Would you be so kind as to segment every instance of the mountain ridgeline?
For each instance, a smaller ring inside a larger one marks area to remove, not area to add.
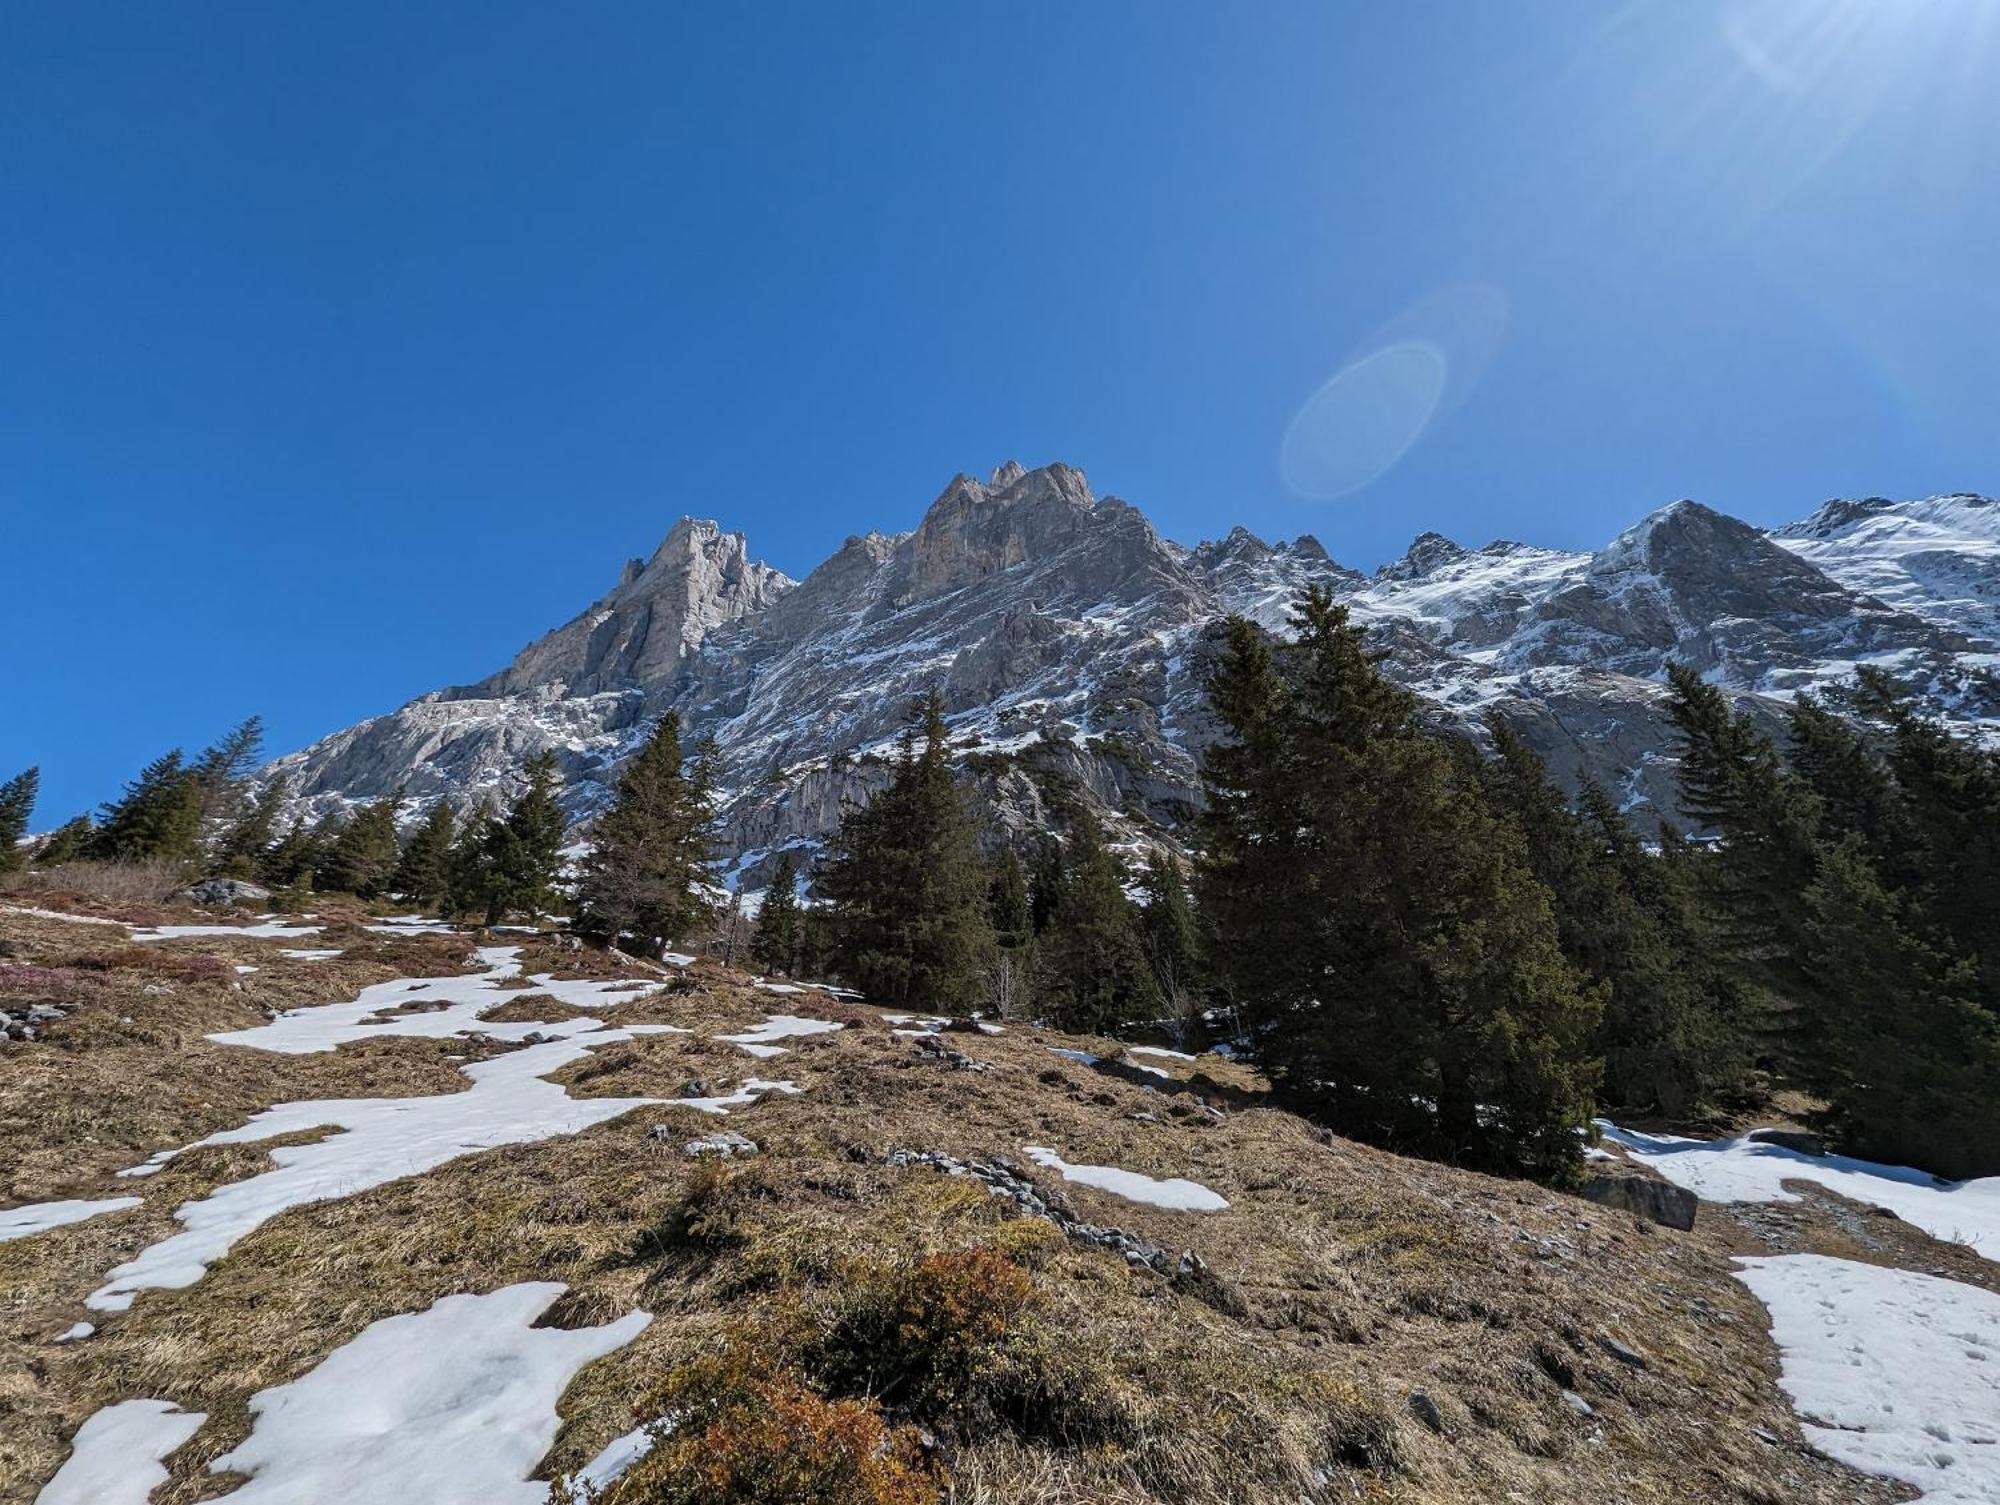
[[[837,828],[843,804],[883,789],[907,705],[937,687],[960,768],[971,775],[989,825],[1018,835],[1050,826],[1055,809],[1081,799],[1113,837],[1171,839],[1200,809],[1200,757],[1219,732],[1203,687],[1232,613],[1280,632],[1301,589],[1318,584],[1349,609],[1390,676],[1418,695],[1427,714],[1485,740],[1497,715],[1571,788],[1593,778],[1625,809],[1678,816],[1665,668],[1682,662],[1775,729],[1791,694],[1846,678],[1860,665],[1886,666],[1960,725],[2000,720],[2000,503],[1976,496],[1830,502],[1806,520],[1768,533],[1687,500],[1652,514],[1593,554],[1501,541],[1470,550],[1429,532],[1372,577],[1338,564],[1313,537],[1270,545],[1241,529],[1190,549],[1162,538],[1135,506],[1093,496],[1081,471],[1059,464],[1028,471],[1010,462],[985,481],[956,477],[910,534],[857,536],[800,582],[751,559],[743,535],[683,518],[648,559],[628,562],[611,592],[478,684],[437,691],[275,762],[268,774],[286,781],[288,814],[314,818],[401,792],[407,821],[442,796],[461,808],[510,798],[528,757],[553,753],[573,818],[605,809],[621,768],[665,710],[676,711],[688,737],[715,743],[720,846],[738,876],[760,887],[786,851],[811,851]]]

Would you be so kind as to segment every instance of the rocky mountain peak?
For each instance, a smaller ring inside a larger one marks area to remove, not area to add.
[[[675,523],[647,561],[628,561],[613,589],[580,615],[525,648],[508,668],[462,693],[479,697],[512,695],[556,686],[571,695],[643,686],[671,671],[715,626],[766,609],[794,584],[771,566],[750,559],[744,534],[724,531],[717,522],[685,516]]]
[[[1465,557],[1466,551],[1448,537],[1433,531],[1425,531],[1414,540],[1402,558],[1383,565],[1377,572],[1377,580],[1406,581],[1424,578],[1440,567]]]

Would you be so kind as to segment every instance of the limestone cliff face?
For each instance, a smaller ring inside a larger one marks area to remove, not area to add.
[[[715,522],[684,518],[674,525],[649,560],[628,562],[615,589],[578,616],[522,650],[507,669],[455,695],[465,698],[500,698],[558,685],[573,696],[644,684],[670,676],[713,628],[770,607],[793,583],[779,572],[749,559],[743,534],[723,532]]]
[[[1593,775],[1633,806],[1672,813],[1672,746],[1659,680],[1670,659],[1691,662],[1775,717],[1784,695],[1850,671],[1856,661],[1887,662],[1927,684],[1965,721],[2000,720],[2000,689],[1985,666],[1995,645],[1973,633],[2000,575],[2000,541],[1986,541],[1993,504],[1972,497],[1849,506],[1772,535],[1688,502],[1662,509],[1593,555],[1502,541],[1471,550],[1431,533],[1371,578],[1337,563],[1313,537],[1270,545],[1241,529],[1190,550],[1162,539],[1134,506],[1094,496],[1080,470],[1006,464],[984,481],[956,476],[908,535],[857,535],[798,584],[750,558],[742,536],[684,519],[600,601],[478,685],[437,692],[277,762],[302,814],[406,787],[412,813],[432,799],[507,798],[525,756],[554,748],[577,816],[602,807],[619,764],[665,709],[721,748],[723,845],[752,884],[785,847],[811,847],[837,824],[842,804],[878,788],[910,703],[933,685],[944,693],[957,747],[994,824],[1023,831],[1046,823],[1050,798],[1080,795],[1125,837],[1166,840],[1197,809],[1199,756],[1216,731],[1201,689],[1221,618],[1238,612],[1282,632],[1291,600],[1308,583],[1331,588],[1369,629],[1388,671],[1477,737],[1491,712],[1510,718],[1565,779]],[[1920,531],[1925,559],[1892,569],[1867,541],[1889,529],[1899,546]],[[1893,576],[1893,602],[1858,586]],[[1936,600],[1923,585],[1934,578],[1953,582]]]

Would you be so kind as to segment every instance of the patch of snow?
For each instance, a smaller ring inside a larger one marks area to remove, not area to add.
[[[575,1133],[656,1101],[648,1098],[573,1098],[545,1075],[586,1055],[583,1045],[556,1040],[460,1068],[473,1085],[463,1092],[416,1097],[305,1101],[274,1106],[235,1129],[219,1132],[189,1146],[250,1143],[319,1128],[339,1129],[311,1143],[273,1148],[274,1169],[221,1187],[176,1211],[183,1231],[153,1245],[111,1271],[106,1283],[85,1300],[94,1311],[123,1311],[143,1289],[182,1288],[193,1284],[241,1238],[290,1207],[343,1197],[432,1169],[477,1151]]]
[[[1963,1283],[1814,1254],[1739,1258],[1737,1275],[1768,1308],[1782,1359],[1780,1383],[1804,1420],[1803,1431],[1813,1447],[1852,1468],[1910,1483],[1930,1505],[1990,1505],[2000,1498],[2000,1295]]]
[[[575,1482],[593,1491],[602,1491],[619,1478],[637,1462],[651,1452],[659,1440],[664,1422],[652,1422],[619,1436],[610,1443],[575,1475]]]
[[[57,1336],[54,1341],[58,1343],[67,1343],[80,1341],[93,1335],[96,1331],[95,1325],[87,1321],[79,1321]]]
[[[191,1438],[207,1418],[204,1412],[184,1412],[170,1402],[156,1399],[132,1399],[101,1409],[86,1419],[74,1437],[70,1456],[36,1497],[36,1505],[146,1505],[154,1490],[170,1476],[161,1461]]]
[[[318,925],[294,925],[282,921],[270,923],[245,925],[212,924],[166,925],[131,931],[131,938],[135,943],[187,937],[229,937],[253,939],[271,939],[319,933],[325,927]]]
[[[332,959],[342,955],[339,948],[314,949],[310,948],[285,948],[279,953],[284,957],[297,960],[316,961]]]
[[[2000,1261],[2000,1176],[1952,1184],[1913,1168],[1876,1163],[1833,1154],[1817,1156],[1748,1138],[1706,1140],[1637,1133],[1600,1120],[1604,1137],[1673,1182],[1712,1202],[1798,1201],[1799,1197],[1783,1188],[1785,1180],[1805,1180],[1862,1203],[1883,1206],[1937,1239],[1965,1244],[1987,1259]]]
[[[1141,1046],[1127,1046],[1127,1055],[1143,1055],[1185,1061],[1192,1061],[1196,1059],[1194,1055],[1181,1051],[1159,1047]]]
[[[476,1032],[504,1041],[519,1041],[532,1034],[562,1037],[601,1029],[600,1021],[585,1019],[549,1022],[484,1023],[481,1017],[485,1011],[530,995],[501,986],[521,976],[517,947],[480,948],[476,956],[488,969],[480,974],[418,979],[403,978],[366,987],[355,1000],[287,1010],[261,1026],[208,1035],[212,1041],[290,1054],[323,1052],[350,1041],[389,1035],[452,1039]],[[535,991],[577,1008],[594,1009],[631,1001],[657,991],[661,984],[630,980],[559,980],[543,973],[528,978]],[[398,1012],[420,1002],[424,1009]]]
[[[1057,1171],[1065,1180],[1090,1186],[1136,1202],[1172,1210],[1208,1212],[1226,1209],[1229,1203],[1216,1192],[1195,1182],[1179,1178],[1157,1179],[1140,1173],[1112,1167],[1071,1164],[1050,1148],[1024,1145],[1022,1152],[1041,1166]]]
[[[769,1081],[753,1077],[746,1079],[736,1092],[725,1095],[705,1097],[688,1097],[663,1100],[665,1105],[687,1107],[715,1115],[725,1115],[729,1109],[754,1102],[767,1093],[775,1092],[787,1095],[798,1095],[804,1091],[790,1081]]]
[[[0,912],[16,914],[30,917],[77,924],[126,928],[119,922],[98,917],[80,915],[28,906],[0,905]]]
[[[763,1022],[737,1034],[720,1035],[715,1038],[737,1045],[753,1057],[766,1058],[785,1053],[785,1048],[771,1043],[777,1040],[810,1036],[837,1031],[843,1026],[836,1022],[785,1015],[771,1015]]]
[[[241,975],[245,975],[257,972],[259,969],[257,966],[249,964],[237,964],[234,969],[237,974]]]
[[[63,1200],[32,1204],[0,1210],[0,1242],[18,1239],[115,1211],[140,1205],[143,1200],[138,1197],[123,1197],[99,1200]]]
[[[1050,1047],[1052,1053],[1086,1066],[1095,1067],[1099,1061],[1098,1057],[1090,1053],[1075,1049],[1058,1047]]]
[[[479,1295],[449,1295],[425,1310],[378,1320],[299,1379],[255,1394],[248,1403],[254,1422],[248,1439],[210,1464],[211,1472],[246,1472],[250,1481],[226,1498],[238,1505],[293,1505],[302,1501],[340,1500],[345,1505],[405,1505],[412,1501],[476,1501],[483,1505],[547,1505],[548,1486],[529,1477],[553,1443],[560,1423],[555,1405],[583,1366],[631,1342],[652,1320],[641,1310],[602,1326],[576,1329],[533,1324],[568,1287],[558,1282],[530,1282]]]

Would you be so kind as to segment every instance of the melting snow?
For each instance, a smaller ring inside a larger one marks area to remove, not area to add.
[[[37,1497],[37,1505],[145,1505],[155,1488],[170,1477],[160,1461],[191,1438],[205,1420],[205,1413],[186,1413],[167,1401],[135,1398],[99,1410],[86,1420],[75,1435],[70,1456]]]
[[[1185,1052],[1159,1047],[1138,1045],[1125,1048],[1128,1055],[1141,1055],[1185,1061],[1196,1060],[1195,1056]]]
[[[434,1168],[473,1152],[574,1133],[657,1100],[642,1098],[571,1098],[563,1087],[542,1077],[586,1054],[584,1046],[559,1040],[461,1068],[473,1085],[463,1092],[420,1097],[306,1101],[274,1106],[240,1126],[199,1140],[196,1145],[250,1143],[326,1126],[340,1130],[311,1143],[272,1149],[274,1169],[222,1187],[176,1211],[184,1231],[153,1245],[112,1271],[106,1284],[87,1298],[86,1305],[100,1311],[124,1311],[139,1290],[190,1286],[239,1239],[290,1207],[347,1196]]]
[[[345,1505],[404,1505],[411,1501],[478,1501],[482,1505],[546,1505],[549,1486],[529,1478],[555,1439],[560,1421],[555,1408],[565,1388],[584,1365],[631,1342],[649,1323],[650,1315],[639,1310],[604,1326],[576,1329],[532,1325],[568,1287],[558,1282],[531,1282],[480,1295],[448,1295],[426,1310],[377,1320],[299,1379],[252,1396],[253,1429],[245,1442],[212,1462],[211,1472],[241,1471],[250,1482],[224,1498],[238,1505],[293,1505],[302,1501],[339,1500]]]
[[[1788,1180],[1810,1181],[1859,1202],[1883,1206],[1936,1238],[1969,1246],[1986,1258],[2000,1261],[2000,1176],[1958,1183],[1943,1182],[1923,1171],[1831,1154],[1816,1156],[1751,1139],[1702,1140],[1627,1131],[1600,1119],[1604,1137],[1673,1182],[1706,1199],[1719,1202],[1800,1200],[1781,1185]]]
[[[1065,1180],[1094,1187],[1135,1202],[1175,1210],[1205,1212],[1226,1209],[1229,1203],[1212,1190],[1195,1182],[1178,1178],[1158,1179],[1139,1173],[1113,1167],[1069,1164],[1054,1150],[1036,1146],[1024,1146],[1023,1153],[1043,1167],[1057,1171]]]
[[[243,925],[214,924],[166,925],[131,931],[131,938],[135,943],[186,937],[229,937],[262,939],[279,938],[319,933],[325,927],[318,925],[292,925],[282,921],[261,924]]]
[[[96,1331],[95,1324],[85,1321],[78,1321],[54,1339],[58,1343],[67,1343],[80,1341],[93,1335]]]
[[[284,948],[280,953],[283,957],[299,960],[315,961],[332,959],[342,954],[339,948]]]
[[[738,1045],[751,1056],[766,1058],[784,1053],[785,1048],[771,1043],[777,1040],[822,1034],[839,1030],[843,1026],[836,1022],[785,1015],[771,1015],[762,1023],[738,1034],[722,1035],[716,1038]]]
[[[1813,1447],[1854,1468],[1913,1484],[1932,1505],[1989,1505],[2000,1497],[2000,1296],[1964,1283],[1813,1254],[1738,1259],[1738,1275],[1770,1310],[1774,1337],[1782,1353],[1781,1385],[1806,1421],[1803,1430]]]
[[[57,1227],[75,1223],[106,1213],[140,1205],[140,1197],[121,1197],[101,1200],[65,1200],[25,1205],[0,1211],[0,1242],[22,1238]]]
[[[482,1013],[530,994],[501,986],[520,977],[517,947],[480,948],[476,956],[488,969],[481,974],[419,979],[401,979],[366,987],[354,1001],[288,1010],[263,1026],[209,1035],[217,1043],[248,1046],[281,1053],[325,1052],[349,1041],[394,1034],[443,1039],[477,1032],[505,1041],[519,1041],[532,1034],[561,1037],[597,1030],[602,1024],[588,1019],[553,1022],[483,1023]],[[657,992],[660,984],[625,979],[566,981],[538,973],[528,979],[535,992],[582,1009],[604,1008]]]
[[[661,1422],[652,1422],[615,1438],[589,1463],[575,1475],[575,1481],[593,1491],[602,1491],[621,1476],[654,1448],[659,1438]]]

